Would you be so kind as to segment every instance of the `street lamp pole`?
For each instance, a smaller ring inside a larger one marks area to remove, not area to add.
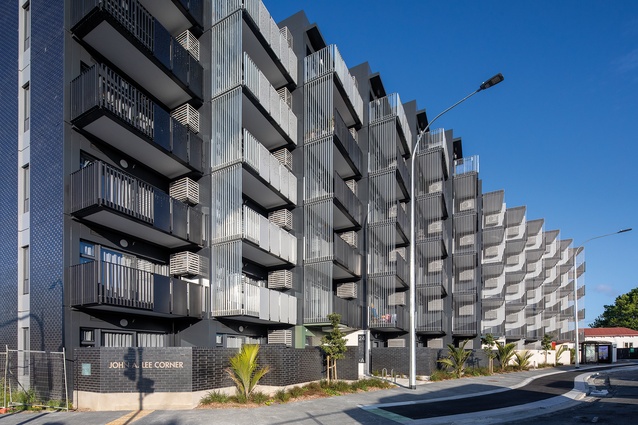
[[[633,228],[627,228],[615,232],[590,238],[583,242],[580,246],[575,248],[574,257],[574,303],[575,335],[575,368],[579,370],[580,364],[579,330],[578,299],[578,279],[577,264],[576,260],[578,252],[583,249],[585,244],[593,240],[601,238],[631,231]]]
[[[440,113],[426,125],[426,127],[418,134],[416,142],[412,150],[411,173],[411,185],[410,194],[411,198],[410,241],[410,268],[409,331],[409,343],[410,347],[409,356],[409,387],[416,390],[416,326],[415,319],[416,297],[415,291],[416,287],[415,247],[415,176],[415,171],[416,155],[420,142],[431,126],[438,118],[479,92],[487,89],[503,81],[504,77],[500,72],[481,84],[479,88],[455,103]]]

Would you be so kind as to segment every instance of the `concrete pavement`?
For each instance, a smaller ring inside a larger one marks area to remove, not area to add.
[[[83,412],[25,413],[0,416],[0,425],[26,424],[30,425],[49,424],[72,425],[107,424],[122,418],[121,423],[141,425],[156,424],[184,425],[189,424],[241,424],[262,425],[306,424],[341,425],[354,423],[369,424],[406,423],[415,424],[437,424],[464,423],[487,424],[512,421],[517,422],[533,416],[570,408],[591,398],[586,397],[588,389],[587,380],[594,372],[604,370],[599,367],[583,367],[577,374],[572,367],[554,368],[428,383],[420,382],[415,391],[401,386],[392,389],[375,391],[254,408],[222,409],[200,409],[180,411],[108,412]],[[498,401],[520,399],[524,392],[538,399],[524,404],[513,403],[502,407]],[[638,364],[628,365],[616,365],[612,370],[632,371],[638,378]],[[468,410],[469,405],[479,406],[476,411]],[[519,393],[505,392],[519,389]],[[466,399],[462,404],[458,399]],[[561,374],[568,371],[569,375]]]

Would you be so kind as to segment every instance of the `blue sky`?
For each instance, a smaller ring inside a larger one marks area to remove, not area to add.
[[[504,83],[479,94],[441,118],[434,127],[453,128],[455,135],[463,138],[464,156],[479,154],[483,192],[504,189],[507,207],[527,205],[527,219],[545,218],[545,230],[561,229],[560,237],[581,244],[589,238],[638,225],[638,172],[632,162],[638,157],[638,1],[487,1],[263,0],[276,22],[303,9],[311,22],[317,23],[328,43],[337,44],[349,68],[367,60],[373,71],[380,73],[387,91],[399,93],[403,101],[414,100],[432,117],[478,87],[481,82],[500,71],[505,77]],[[632,267],[638,266],[638,228],[632,232],[598,239],[586,244],[586,318],[581,326],[591,323],[615,297],[638,286],[638,278]]]

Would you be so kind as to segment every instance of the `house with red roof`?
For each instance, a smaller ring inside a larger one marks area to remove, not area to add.
[[[610,342],[616,345],[617,348],[638,348],[638,331],[623,327],[612,327],[608,328],[587,328],[583,329],[584,333],[585,341],[599,341]]]

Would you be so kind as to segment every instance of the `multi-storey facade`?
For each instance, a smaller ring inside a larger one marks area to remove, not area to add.
[[[507,208],[503,191],[482,194],[477,156],[463,156],[461,141],[449,131],[435,130],[420,134],[427,125],[426,113],[387,89],[367,63],[349,67],[336,45],[328,43],[302,12],[275,24],[261,0],[208,1],[190,0],[66,0],[44,4],[27,1],[2,7],[4,15],[16,28],[1,43],[14,60],[3,63],[2,168],[6,196],[2,197],[2,240],[18,242],[3,245],[1,329],[0,342],[24,350],[71,350],[83,347],[237,347],[244,343],[281,343],[299,348],[319,344],[330,314],[337,311],[347,332],[367,335],[373,346],[406,347],[410,291],[415,291],[416,330],[419,346],[438,348],[467,339],[477,341],[486,333],[523,344],[535,344],[546,332],[567,340],[573,327],[574,274],[584,272],[570,240],[558,240],[558,231],[543,231],[543,220],[526,221],[525,207]],[[410,243],[415,246],[416,286],[409,287]],[[410,203],[415,202],[415,236],[410,237]],[[420,136],[422,140],[417,153],[411,149]],[[407,171],[415,160],[415,177]]]

